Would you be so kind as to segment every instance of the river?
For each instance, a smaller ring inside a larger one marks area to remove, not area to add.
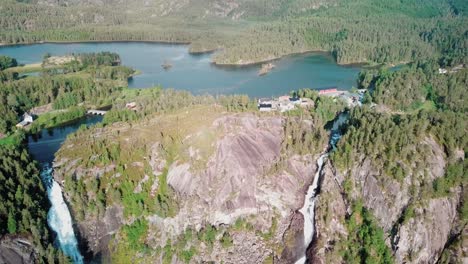
[[[122,64],[141,71],[140,75],[135,76],[129,83],[130,88],[145,88],[160,85],[165,88],[172,88],[188,90],[195,94],[246,94],[252,97],[266,97],[282,95],[301,88],[315,88],[337,87],[341,89],[349,89],[356,84],[357,75],[361,68],[357,66],[341,66],[336,64],[332,56],[326,53],[313,53],[288,56],[274,62],[276,66],[270,73],[264,76],[258,76],[259,65],[244,67],[222,67],[214,66],[211,62],[211,54],[194,55],[188,54],[188,46],[137,42],[118,43],[84,43],[62,44],[42,44],[0,47],[0,55],[6,55],[16,58],[20,64],[27,64],[41,62],[44,54],[61,55],[76,53],[106,51],[116,52],[121,56]],[[166,59],[174,65],[170,70],[164,71],[161,66]]]
[[[52,163],[54,159],[54,155],[58,150],[68,134],[75,132],[81,125],[91,125],[100,122],[103,116],[90,116],[67,125],[51,129],[44,129],[37,135],[28,137],[28,147],[29,151],[35,159],[39,161],[42,167],[41,172],[41,178],[46,188],[48,197],[51,204],[47,217],[49,226],[55,233],[57,242],[64,254],[70,257],[74,264],[79,264],[83,263],[83,258],[79,251],[78,244],[73,228],[72,218],[63,197],[61,186],[54,180],[53,175]]]

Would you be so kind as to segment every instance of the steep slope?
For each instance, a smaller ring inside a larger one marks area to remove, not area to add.
[[[302,206],[304,192],[313,179],[315,172],[315,159],[325,146],[325,140],[307,140],[290,143],[285,136],[285,130],[291,137],[301,136],[305,133],[325,133],[322,127],[317,127],[313,119],[288,118],[274,115],[259,116],[255,114],[220,113],[220,106],[197,106],[170,114],[150,118],[144,121],[129,125],[122,123],[79,133],[76,137],[70,138],[60,151],[55,162],[55,178],[63,183],[67,199],[70,203],[83,241],[89,249],[88,257],[107,261],[116,260],[120,261],[136,257],[139,261],[153,261],[167,263],[171,260],[199,262],[208,261],[231,263],[258,263],[275,260],[284,263],[295,261],[302,252],[302,219],[294,211]],[[296,226],[295,230],[290,228],[292,218]]]
[[[465,232],[468,221],[466,193],[467,178],[466,139],[467,123],[464,104],[466,96],[453,96],[466,90],[466,69],[443,75],[427,65],[422,64],[390,74],[383,72],[378,73],[371,85],[373,92],[372,98],[377,102],[387,104],[352,110],[345,133],[326,168],[317,213],[318,236],[310,254],[321,263],[333,263],[359,261],[409,263],[462,263],[467,257],[466,236]],[[406,94],[405,100],[395,100],[402,94]],[[407,82],[400,82],[402,74]]]

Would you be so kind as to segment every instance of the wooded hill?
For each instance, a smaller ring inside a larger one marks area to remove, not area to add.
[[[0,113],[3,118],[0,121],[0,133],[10,132],[12,128],[18,121],[19,116],[37,106],[52,104],[53,110],[62,110],[77,106],[84,103],[96,107],[110,105],[112,100],[122,88],[127,86],[127,80],[134,71],[127,67],[116,65],[120,63],[120,58],[118,54],[106,52],[82,54],[75,55],[75,59],[67,63],[50,67],[46,65],[47,57],[44,61],[40,76],[19,77],[14,68],[10,68],[0,71]],[[0,61],[15,61],[8,57],[0,56]]]
[[[467,1],[446,0],[442,1],[423,1],[419,0],[401,1],[366,0],[352,1],[347,0],[325,1],[320,0],[268,1],[264,0],[246,1],[190,1],[182,2],[166,0],[142,1],[138,0],[128,1],[123,4],[116,1],[81,1],[77,0],[49,1],[19,1],[7,0],[0,4],[0,43],[26,43],[42,41],[97,41],[136,40],[191,43],[191,52],[200,52],[223,48],[214,58],[215,62],[222,64],[246,64],[275,58],[293,53],[315,50],[331,50],[338,63],[374,62],[390,64],[430,58],[436,58],[450,65],[467,62]]]

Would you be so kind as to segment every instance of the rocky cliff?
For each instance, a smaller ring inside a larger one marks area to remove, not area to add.
[[[343,252],[348,249],[339,242],[348,239],[347,221],[352,213],[350,204],[357,200],[362,200],[364,206],[370,210],[379,226],[384,232],[385,243],[391,249],[395,263],[436,263],[442,259],[447,250],[455,241],[463,241],[463,233],[467,223],[461,221],[459,212],[463,193],[462,187],[453,187],[448,195],[441,197],[431,195],[427,190],[427,182],[431,183],[436,179],[444,176],[444,169],[446,165],[444,153],[439,144],[430,138],[426,138],[421,144],[428,146],[424,173],[414,170],[405,176],[402,182],[382,175],[366,157],[362,157],[360,163],[346,171],[338,171],[330,161],[326,165],[316,215],[318,234],[309,255],[318,263],[342,263]],[[467,260],[466,255],[468,248],[466,243],[459,242],[455,250],[450,251],[449,263],[460,263]]]
[[[297,210],[302,207],[306,189],[312,182],[318,156],[325,150],[327,136],[322,127],[310,117],[306,118],[246,113],[220,113],[219,106],[204,106],[171,114],[152,117],[130,124],[118,123],[105,127],[80,132],[67,140],[56,158],[56,177],[64,186],[65,194],[73,212],[81,239],[90,259],[108,262],[137,260],[141,262],[176,263],[199,263],[203,262],[228,263],[293,263],[306,251],[311,263],[343,263],[367,253],[372,261],[383,263],[413,263],[460,262],[466,254],[466,222],[461,213],[466,194],[461,185],[454,185],[446,192],[433,192],[438,179],[445,179],[454,162],[463,162],[463,155],[449,157],[443,147],[429,133],[413,139],[418,141],[404,146],[407,156],[394,155],[391,161],[403,167],[401,174],[386,171],[378,157],[363,155],[365,148],[357,147],[355,159],[346,161],[351,165],[344,168],[336,166],[337,158],[332,152],[323,169],[315,212],[316,230],[312,244],[306,249],[303,244],[303,217]],[[417,159],[399,160],[417,154]]]
[[[0,239],[0,263],[11,264],[18,264],[35,263],[36,257],[35,248],[33,244],[29,239],[30,238],[24,237],[5,236]]]
[[[195,115],[187,111],[171,116],[159,117],[134,125],[120,124],[93,131],[92,138],[95,146],[100,139],[105,138],[106,149],[118,141],[120,153],[126,153],[130,147],[141,156],[123,164],[115,161],[104,164],[99,162],[84,163],[77,153],[86,160],[84,152],[89,146],[77,146],[77,142],[90,135],[86,133],[70,139],[64,144],[55,162],[55,176],[65,187],[65,195],[70,204],[84,248],[88,250],[88,257],[108,262],[119,253],[119,248],[130,235],[126,230],[138,223],[145,223],[146,231],[139,240],[153,253],[135,253],[135,258],[159,262],[184,262],[184,253],[197,251],[188,259],[194,263],[210,261],[229,263],[260,263],[273,261],[281,263],[292,263],[303,253],[302,216],[295,211],[302,206],[305,190],[312,181],[316,168],[315,161],[324,146],[301,153],[286,149],[285,145],[292,135],[285,138],[286,118],[279,116],[260,116],[253,114],[228,114],[208,113],[204,115]],[[122,189],[117,196],[131,196],[148,195],[141,210],[130,213],[130,206],[125,197],[118,201],[110,202],[113,192],[111,188]],[[310,121],[297,118],[293,122],[309,133],[318,129]],[[121,184],[126,181],[133,182],[131,193],[126,195]],[[98,197],[103,191],[107,204],[102,205]],[[89,153],[92,161],[99,157]],[[94,191],[88,186],[99,185]],[[178,127],[172,127],[177,119]],[[155,206],[155,210],[148,209]]]

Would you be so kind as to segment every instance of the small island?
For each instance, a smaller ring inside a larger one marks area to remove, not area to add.
[[[167,60],[166,59],[162,65],[161,65],[163,69],[167,71],[167,70],[171,69],[173,65]]]
[[[266,64],[262,64],[262,66],[258,73],[258,76],[263,76],[267,74],[274,68],[275,68],[275,65],[272,63],[264,63]]]

